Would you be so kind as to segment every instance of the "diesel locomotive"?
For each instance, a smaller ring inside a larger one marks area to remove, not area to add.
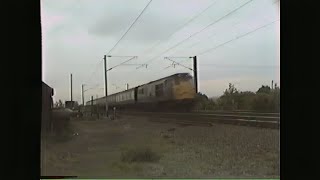
[[[150,111],[188,111],[192,108],[194,103],[194,99],[196,95],[194,83],[193,78],[189,73],[178,73],[173,75],[156,80],[133,88],[104,97],[96,99],[86,102],[86,106],[91,105],[95,106],[100,111],[105,111],[106,100],[108,103],[108,107],[111,108],[115,107],[116,109],[125,110]]]

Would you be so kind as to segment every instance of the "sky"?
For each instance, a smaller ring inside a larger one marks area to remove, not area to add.
[[[85,102],[92,97],[104,97],[104,71],[103,56],[107,54],[112,55],[107,60],[108,69],[133,57],[131,61],[108,71],[108,94],[114,93],[125,90],[125,84],[128,83],[130,88],[177,73],[186,72],[193,74],[191,70],[179,65],[169,66],[173,63],[164,57],[168,58],[192,69],[192,59],[183,57],[197,56],[198,63],[199,91],[211,97],[222,95],[229,83],[233,83],[238,90],[245,91],[255,91],[262,85],[271,85],[272,79],[280,86],[280,6],[278,0],[154,0],[147,6],[150,0],[41,0],[42,53],[42,80],[55,89],[54,100],[70,101],[70,74],[73,74],[73,99],[81,103],[81,87],[84,83],[84,91]],[[139,66],[142,64],[149,64],[146,66]]]

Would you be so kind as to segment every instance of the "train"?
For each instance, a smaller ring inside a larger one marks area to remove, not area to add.
[[[118,110],[122,110],[151,111],[190,111],[193,107],[194,101],[196,94],[193,78],[189,73],[177,73],[139,86],[120,92],[112,94],[108,96],[95,99],[86,102],[86,106],[94,106],[101,111],[105,111],[106,101],[108,102],[108,107],[112,109],[115,108]]]

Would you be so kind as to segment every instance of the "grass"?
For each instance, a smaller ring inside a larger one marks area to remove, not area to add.
[[[153,151],[152,150],[151,148],[147,147],[141,147],[137,148],[131,149],[124,151],[121,155],[121,161],[124,162],[132,163],[133,162],[156,162],[160,160],[161,156],[157,153]]]
[[[162,157],[164,153],[168,151],[172,148],[172,144],[166,142],[163,138],[159,136],[158,138],[154,138],[146,137],[132,140],[130,144],[125,144],[120,147],[119,161],[113,162],[110,166],[113,172],[124,173],[128,175],[132,174],[132,173],[136,175],[143,172],[143,170],[147,167],[149,163],[158,163]]]
[[[120,161],[114,162],[110,166],[113,172],[116,173],[124,173],[127,175],[138,175],[145,169],[145,165],[148,163],[155,163],[159,161],[161,157],[160,153],[158,152],[153,151],[150,147],[148,147],[141,145],[143,146],[137,147],[126,147],[121,149],[123,149],[121,154],[120,155]]]
[[[111,164],[112,169],[115,170],[122,172],[127,172],[125,173],[132,172],[140,172],[142,171],[142,167],[139,164],[135,163],[127,163],[119,162],[115,162]]]

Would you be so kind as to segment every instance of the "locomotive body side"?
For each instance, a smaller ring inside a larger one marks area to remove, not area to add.
[[[162,79],[151,82],[142,86],[138,88],[137,102],[136,106],[139,109],[147,111],[170,111],[189,110],[193,104],[193,100],[195,96],[195,89],[193,83],[192,77],[187,73],[180,73]]]
[[[170,82],[170,78],[166,78],[161,80],[160,80],[143,85],[137,88],[137,103],[160,102],[165,101],[172,99],[172,90]]]
[[[118,106],[122,106],[128,104],[134,104],[135,102],[135,88],[134,88],[121,92],[110,95],[107,97],[108,105],[109,106],[113,106],[117,107]],[[95,99],[93,105],[104,106],[105,106],[106,102],[106,97],[103,97],[96,100]],[[88,101],[87,104],[90,105],[90,102],[92,101]]]
[[[135,88],[133,88],[128,90],[115,94],[114,99],[114,105],[122,106],[128,104],[133,104],[135,103],[135,99],[134,92]]]

